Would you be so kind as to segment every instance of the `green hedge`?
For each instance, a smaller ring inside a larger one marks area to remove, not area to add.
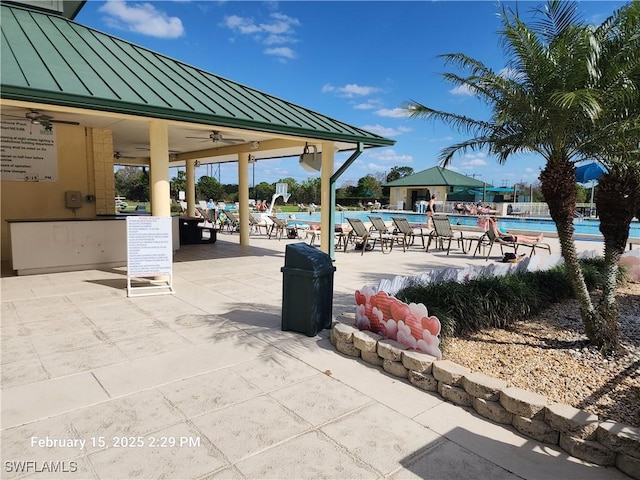
[[[475,332],[488,327],[506,328],[519,320],[524,320],[541,312],[551,304],[574,298],[573,290],[564,270],[564,264],[549,270],[509,274],[503,276],[483,277],[460,283],[452,281],[447,282],[423,284],[416,283],[408,286],[397,293],[396,297],[406,303],[424,303],[430,314],[438,317],[442,325],[442,338]],[[591,291],[602,286],[604,277],[604,259],[590,259],[580,261],[587,287]],[[621,269],[619,281],[623,281],[624,273]]]

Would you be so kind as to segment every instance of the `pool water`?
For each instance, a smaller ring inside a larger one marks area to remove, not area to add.
[[[555,224],[550,218],[508,218],[500,217],[499,224],[502,231],[511,229],[516,230],[536,232],[557,232]],[[347,223],[347,217],[360,219],[365,222],[369,222],[369,215],[382,217],[384,221],[391,222],[392,217],[406,217],[410,223],[427,223],[426,215],[408,212],[404,213],[399,213],[352,211],[335,213],[335,223]],[[574,219],[575,235],[586,235],[603,236],[599,230],[599,219]],[[477,216],[449,215],[450,222],[455,225],[476,227]],[[320,222],[320,213],[309,214],[304,212],[294,214],[297,219],[303,221]],[[640,238],[640,222],[633,221],[630,227],[629,238]],[[287,214],[281,214],[280,217],[287,218]]]

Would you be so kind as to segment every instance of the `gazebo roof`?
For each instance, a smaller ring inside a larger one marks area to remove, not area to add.
[[[363,143],[365,147],[393,145],[394,141],[257,90],[79,24],[62,16],[15,5],[2,4],[0,95],[4,99],[163,119],[338,142]]]
[[[419,172],[412,175],[406,176],[385,184],[382,186],[389,187],[411,187],[434,186],[450,186],[472,188],[483,188],[484,182],[468,176],[460,174],[451,170],[436,166]]]

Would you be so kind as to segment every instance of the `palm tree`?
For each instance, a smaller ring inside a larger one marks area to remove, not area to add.
[[[575,4],[556,0],[549,0],[544,7],[536,9],[536,21],[529,27],[519,18],[518,13],[503,7],[501,14],[503,28],[500,34],[508,59],[507,70],[497,73],[479,61],[460,53],[443,55],[447,64],[453,64],[467,72],[466,76],[446,72],[443,77],[453,83],[467,88],[492,108],[490,120],[480,120],[432,109],[414,101],[404,104],[410,116],[442,121],[471,134],[471,138],[443,149],[439,158],[445,167],[457,153],[486,149],[502,164],[513,154],[521,152],[536,152],[544,158],[546,163],[540,175],[541,189],[557,228],[561,251],[580,309],[586,332],[592,344],[609,351],[617,345],[617,336],[610,338],[610,331],[604,329],[588,293],[575,248],[573,219],[576,206],[575,162],[584,158],[585,132],[589,130],[602,112],[600,97],[592,86],[598,83],[597,58],[593,53],[597,46],[594,30],[582,25],[577,16]]]
[[[596,199],[596,204],[600,213],[600,230],[605,240],[605,282],[602,296],[597,308],[596,322],[601,323],[595,328],[611,339],[617,339],[618,313],[615,297],[620,257],[627,243],[630,223],[640,208],[640,1],[635,0],[617,11],[593,32],[597,47],[594,51],[593,62],[597,72],[594,90],[600,94],[602,112],[588,130],[584,147],[585,154],[597,159],[608,168],[608,172],[600,179]]]

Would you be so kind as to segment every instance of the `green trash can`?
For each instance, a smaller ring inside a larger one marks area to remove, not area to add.
[[[285,265],[280,269],[283,273],[283,297],[281,330],[286,331],[293,331],[315,337],[320,330],[332,328],[333,279],[335,270],[329,255],[305,243],[294,243],[286,246],[285,257]]]

